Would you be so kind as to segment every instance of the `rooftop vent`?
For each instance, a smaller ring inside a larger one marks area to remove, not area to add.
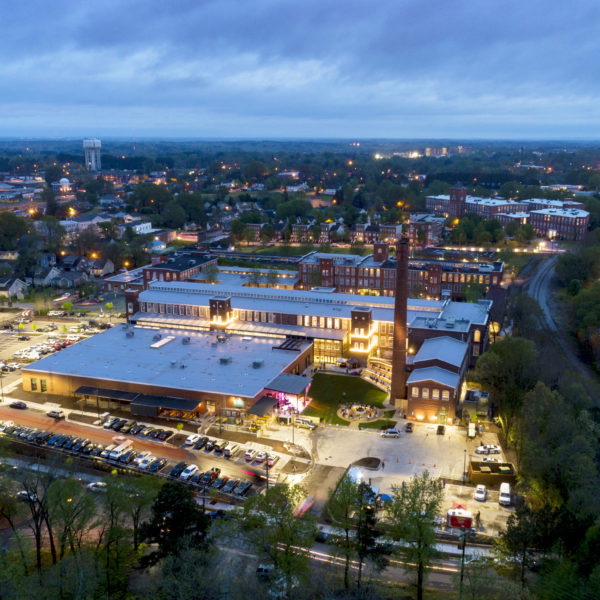
[[[264,364],[264,360],[260,359],[252,362],[252,366],[254,369],[258,369],[261,368]]]
[[[126,336],[129,337],[133,337],[134,335],[134,331],[130,330],[126,331]]]
[[[448,318],[446,321],[445,326],[447,329],[451,329],[455,327],[455,320],[452,318]]]
[[[162,336],[160,333],[158,333],[153,336],[153,340],[160,340]]]
[[[183,338],[182,339],[182,344],[186,345],[189,344],[190,344],[191,338],[187,336]]]
[[[219,362],[221,363],[219,364],[225,365],[229,364],[232,362],[232,358],[231,356],[228,356],[224,357],[220,357]]]

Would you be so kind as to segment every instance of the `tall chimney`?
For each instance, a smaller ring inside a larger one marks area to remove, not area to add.
[[[406,400],[406,357],[407,335],[407,306],[408,284],[408,264],[409,244],[407,235],[403,234],[397,244],[397,261],[395,295],[393,351],[392,364],[392,374],[390,400],[396,407],[400,407],[401,400]]]

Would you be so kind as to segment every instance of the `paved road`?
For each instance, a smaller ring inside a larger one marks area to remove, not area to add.
[[[577,372],[583,377],[589,392],[593,397],[597,397],[598,387],[596,374],[584,362],[580,360],[576,346],[566,333],[563,326],[557,323],[552,311],[552,303],[553,287],[552,280],[554,275],[557,257],[553,257],[540,262],[530,275],[524,286],[527,291],[538,303],[542,310],[541,325],[552,333],[555,340],[572,369]]]

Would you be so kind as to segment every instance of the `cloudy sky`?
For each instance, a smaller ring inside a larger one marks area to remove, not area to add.
[[[0,41],[0,137],[68,137],[88,135],[127,137],[244,138],[334,137],[351,138],[600,138],[600,2],[596,0],[399,0],[133,0],[76,1],[10,0],[4,3]]]

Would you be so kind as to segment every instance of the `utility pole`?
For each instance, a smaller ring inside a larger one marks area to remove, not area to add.
[[[463,471],[463,485],[466,481],[466,460],[467,450],[465,447],[464,452]]]

